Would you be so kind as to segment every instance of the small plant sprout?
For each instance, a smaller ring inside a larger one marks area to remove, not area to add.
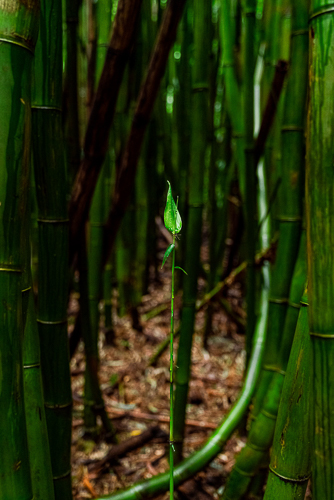
[[[175,265],[175,243],[176,235],[181,231],[182,225],[182,221],[177,207],[172,196],[172,192],[170,182],[167,181],[169,185],[165,210],[164,213],[164,222],[165,226],[172,234],[173,238],[172,242],[168,247],[163,258],[161,269],[171,254],[172,256],[172,272],[171,295],[171,313],[170,336],[170,436],[169,440],[170,450],[170,499],[174,499],[174,480],[173,476],[174,464],[173,455],[174,451],[173,436],[174,433],[173,428],[174,421],[173,420],[174,409],[173,398],[173,348],[174,326],[174,269],[181,269],[186,275],[187,273],[180,267]]]

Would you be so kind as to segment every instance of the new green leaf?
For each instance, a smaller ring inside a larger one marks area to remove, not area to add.
[[[170,244],[166,250],[165,255],[164,253],[163,261],[161,267],[161,269],[164,265],[168,257],[171,253],[175,247],[175,244],[173,243],[171,244]]]
[[[180,232],[182,227],[182,220],[176,205],[172,196],[172,192],[170,183],[171,182],[167,181],[169,185],[169,189],[168,189],[166,205],[164,213],[164,223],[166,227],[172,234],[176,234]]]

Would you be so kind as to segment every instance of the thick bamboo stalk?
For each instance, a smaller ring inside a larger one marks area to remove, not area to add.
[[[39,500],[54,500],[54,494],[51,461],[46,422],[40,360],[40,350],[33,290],[32,291],[30,233],[30,215],[29,200],[23,224],[22,253],[23,266],[22,287],[22,314],[24,335],[23,341],[24,397],[31,476],[34,499]]]
[[[334,150],[332,138],[334,131],[334,124],[332,118],[333,90],[331,85],[334,69],[334,57],[333,4],[315,0],[311,2],[309,23],[310,29],[309,106],[307,130],[306,171],[306,210],[309,282],[309,325],[312,338],[313,372],[312,435],[313,442],[312,473],[313,495],[315,500],[334,498],[334,427],[333,422],[334,406],[334,371],[333,360],[334,310],[332,306],[334,297],[333,279],[334,271],[333,239],[334,193],[334,172],[333,168]]]
[[[45,408],[51,457],[55,496],[56,500],[68,500],[72,499],[70,454],[71,450],[71,420],[72,400],[70,380],[67,327],[68,279],[68,227],[66,170],[65,168],[61,110],[62,92],[62,20],[61,3],[50,3],[45,0],[41,2],[41,18],[40,31],[35,58],[35,81],[32,112],[33,128],[33,146],[35,177],[38,209],[39,245],[38,251],[39,257],[38,327],[40,338],[42,375],[43,379]]]
[[[283,330],[286,311],[286,299],[298,246],[302,215],[303,184],[304,172],[304,128],[306,109],[308,42],[306,29],[307,23],[307,9],[304,1],[293,3],[293,18],[291,56],[291,65],[285,100],[282,128],[282,178],[280,190],[280,199],[279,226],[280,234],[276,260],[272,270],[272,285],[270,311],[271,334],[268,338],[262,381],[259,385],[257,401],[254,410],[255,415],[259,410],[268,382],[271,378],[271,366],[275,365],[280,343],[280,334]]]
[[[310,475],[311,461],[310,410],[311,374],[310,366],[311,360],[311,340],[309,334],[307,306],[307,298],[305,294],[301,302],[302,307],[300,312],[293,344],[282,392],[281,401],[277,418],[268,482],[265,491],[264,500],[280,499],[285,500],[303,500]]]
[[[22,244],[27,244],[22,232],[24,215],[27,210],[27,197],[28,193],[31,131],[31,114],[30,110],[31,92],[31,66],[38,33],[39,1],[26,2],[17,0],[12,2],[2,2],[0,6],[0,107],[1,111],[0,134],[0,326],[1,385],[0,390],[0,445],[3,452],[0,467],[0,500],[32,499],[33,495],[31,483],[23,392],[22,342],[23,338],[22,307]]]
[[[236,464],[229,478],[222,499],[227,500],[232,498],[236,500],[243,498],[246,494],[252,478],[256,475],[260,467],[265,464],[272,441],[275,429],[276,419],[279,406],[286,368],[289,358],[290,350],[293,339],[298,317],[299,308],[299,304],[305,284],[306,278],[306,247],[305,234],[301,240],[298,258],[295,267],[289,297],[289,305],[282,337],[282,345],[276,365],[272,368],[275,372],[272,379],[262,408],[251,428],[247,442],[237,459]]]

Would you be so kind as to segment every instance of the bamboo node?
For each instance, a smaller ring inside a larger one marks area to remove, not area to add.
[[[310,335],[314,337],[316,337],[324,339],[333,339],[334,337],[334,333],[327,333],[311,332],[310,330]]]
[[[9,272],[22,273],[22,269],[11,267],[7,266],[9,267],[0,267],[0,272]]]
[[[25,43],[23,39],[19,40],[14,36],[10,36],[10,35],[7,36],[3,34],[0,37],[0,42],[3,42],[11,44],[16,45],[29,51],[29,53],[34,54],[34,50],[29,44]]]
[[[37,222],[46,223],[54,224],[69,223],[69,219],[43,219],[39,218],[38,217]]]
[[[294,308],[300,309],[301,308],[301,304],[299,303],[300,304],[294,303],[289,301],[288,305]]]
[[[289,303],[289,299],[287,298],[269,298],[269,302],[279,304],[287,304]]]
[[[276,420],[277,419],[277,415],[272,414],[263,409],[261,411],[262,414],[272,420]]]
[[[54,481],[63,479],[70,476],[71,474],[71,470],[68,471],[61,475],[57,476],[53,476],[53,479]]]
[[[56,111],[62,113],[62,108],[54,106],[40,105],[32,105],[31,108],[33,110],[39,110],[37,109],[43,110],[47,110]]]
[[[42,324],[49,325],[58,325],[67,323],[67,318],[62,320],[54,321],[48,321],[42,320],[37,318],[37,322]]]
[[[265,452],[269,451],[268,450],[268,447],[261,447],[254,444],[250,442],[249,443],[248,441],[247,446],[250,448],[256,451]],[[254,474],[255,476],[255,473]]]
[[[295,36],[307,34],[308,36],[308,29],[302,29],[298,30],[292,31],[290,37]]]
[[[249,472],[243,471],[240,469],[235,465],[234,468],[240,475],[247,477],[254,477],[255,475],[255,473],[251,473]]]
[[[38,368],[40,368],[40,366],[41,366],[39,362],[31,364],[26,364],[22,367],[25,369]]]
[[[310,477],[310,474],[302,478],[290,478],[282,475],[273,469],[271,465],[269,465],[269,467],[270,471],[278,477],[284,480],[285,481],[296,483],[300,483],[308,481]]]
[[[21,293],[25,293],[30,291],[32,288],[31,286],[25,289],[21,290]]]
[[[304,132],[304,127],[295,125],[283,125],[281,128],[281,132],[295,132],[293,131],[300,132]],[[298,220],[300,219],[302,218],[298,218]]]
[[[328,4],[323,6],[322,6],[317,9],[312,13],[310,15],[309,19],[309,23],[311,23],[313,19],[319,16],[324,15],[328,13],[330,13],[334,11],[334,4]]]

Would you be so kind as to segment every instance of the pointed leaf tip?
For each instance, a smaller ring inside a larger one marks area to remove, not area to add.
[[[164,213],[164,223],[166,227],[172,234],[176,234],[180,232],[182,227],[182,222],[181,217],[178,210],[173,198],[172,195],[171,185],[169,181],[167,181],[169,186],[168,190],[167,197],[166,205]]]

